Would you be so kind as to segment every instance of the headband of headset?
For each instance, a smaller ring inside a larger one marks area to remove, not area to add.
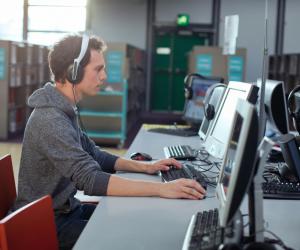
[[[72,80],[75,81],[76,81],[78,72],[78,69],[81,62],[87,51],[89,42],[89,37],[85,34],[83,34],[82,38],[81,49],[79,54],[77,58],[74,59],[72,73]]]

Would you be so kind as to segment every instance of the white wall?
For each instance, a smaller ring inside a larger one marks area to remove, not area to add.
[[[140,48],[145,49],[146,43],[146,25],[147,21],[146,10],[147,4],[145,0],[128,0],[124,1],[120,0],[95,0],[91,1],[92,6],[91,11],[91,29],[94,34],[98,35],[107,42],[125,42],[131,44]]]
[[[264,39],[265,1],[259,0],[222,0],[221,13],[220,34],[219,38],[221,47],[223,45],[224,35],[224,18],[228,15],[239,14],[239,32],[237,42],[237,47],[243,47],[247,48],[246,81],[251,82],[262,76],[262,67],[263,53]],[[276,16],[277,1],[269,1],[269,9],[268,13],[269,25],[268,40],[269,50],[269,54],[274,53]]]
[[[286,3],[285,25],[285,27],[284,50],[283,48],[284,53],[299,53],[300,51],[300,37],[299,26],[299,22],[300,14],[299,16],[300,8],[300,1],[298,0],[287,0]]]

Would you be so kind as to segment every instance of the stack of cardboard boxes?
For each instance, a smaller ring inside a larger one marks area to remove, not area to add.
[[[188,65],[189,73],[197,73],[208,77],[212,76],[217,77],[222,77],[226,82],[231,81],[245,81],[246,56],[246,48],[237,48],[235,55],[224,55],[221,47],[195,46],[194,46],[188,57]]]

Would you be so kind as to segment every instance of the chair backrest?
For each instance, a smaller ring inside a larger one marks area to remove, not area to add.
[[[58,242],[54,218],[54,214],[52,206],[52,198],[48,195],[32,202],[8,215],[0,221],[0,249],[3,250],[35,249],[54,250],[58,250]]]
[[[10,155],[6,155],[0,159],[0,219],[1,219],[6,216],[6,215],[8,211],[12,206],[16,198],[16,189],[13,172],[12,160]]]

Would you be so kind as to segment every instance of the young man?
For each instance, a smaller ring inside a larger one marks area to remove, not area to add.
[[[48,194],[52,195],[58,235],[61,248],[68,249],[73,246],[96,206],[90,205],[82,205],[74,196],[77,190],[83,190],[86,195],[133,196],[157,196],[167,198],[202,199],[206,191],[195,180],[182,179],[167,183],[158,183],[125,179],[111,174],[120,170],[153,174],[160,170],[168,170],[170,165],[180,168],[181,164],[173,159],[161,160],[151,164],[121,158],[100,150],[79,127],[76,105],[84,96],[95,96],[106,78],[105,65],[103,53],[105,45],[98,37],[91,37],[69,36],[56,43],[49,54],[49,66],[55,83],[47,83],[44,87],[37,90],[28,98],[28,105],[34,108],[26,126],[24,137],[19,176],[18,197],[15,205],[16,209],[44,195]]]

